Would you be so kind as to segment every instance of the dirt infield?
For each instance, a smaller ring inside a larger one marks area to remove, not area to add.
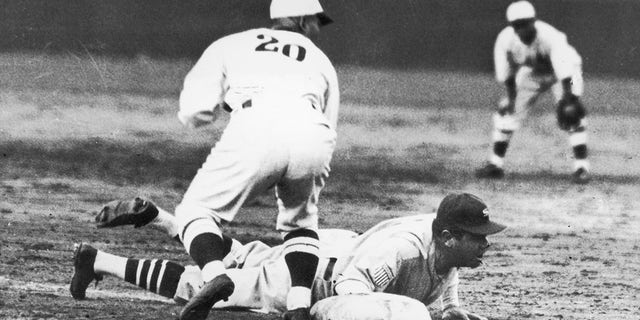
[[[473,81],[479,84],[476,91],[461,92],[437,103],[425,98],[427,106],[361,103],[349,98],[342,109],[339,146],[334,158],[332,175],[321,197],[321,225],[362,231],[383,219],[434,210],[442,196],[455,190],[478,194],[489,204],[494,218],[510,226],[506,231],[491,237],[493,244],[481,268],[461,271],[460,299],[464,307],[493,319],[640,319],[640,209],[639,118],[637,101],[628,101],[623,113],[592,111],[590,118],[590,143],[594,176],[591,183],[582,187],[570,183],[571,155],[565,134],[557,129],[551,112],[538,111],[515,137],[507,158],[507,176],[501,181],[478,181],[471,173],[486,157],[490,130],[490,108],[471,108],[469,103],[489,85],[485,77],[450,74],[449,82]],[[157,319],[176,318],[181,306],[110,277],[89,289],[86,301],[75,302],[67,291],[72,272],[73,243],[83,241],[109,252],[130,257],[171,259],[186,264],[191,262],[181,246],[152,228],[95,229],[92,218],[106,201],[139,195],[150,198],[163,207],[172,210],[220,131],[220,126],[194,133],[180,127],[174,117],[176,98],[126,93],[92,93],[49,90],[11,89],[0,94],[1,129],[0,134],[0,319]],[[272,229],[276,208],[271,195],[265,195],[252,204],[227,231],[242,242],[259,238],[271,244],[281,241]],[[263,315],[238,311],[215,311],[209,319],[278,319],[277,315]],[[596,89],[606,93],[606,80]],[[350,74],[344,77],[356,82],[358,77]],[[435,320],[438,316],[437,306],[433,306]]]

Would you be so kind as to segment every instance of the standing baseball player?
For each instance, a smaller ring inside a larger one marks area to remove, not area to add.
[[[585,119],[586,111],[580,100],[583,91],[582,60],[576,50],[568,43],[565,35],[547,23],[536,19],[534,7],[528,1],[518,1],[509,5],[506,12],[506,17],[510,25],[501,31],[497,38],[494,49],[495,74],[497,81],[505,85],[507,96],[500,102],[497,112],[494,116],[493,147],[488,163],[475,174],[481,178],[502,178],[504,174],[503,167],[505,155],[511,138],[514,132],[519,129],[529,110],[534,104],[539,95],[551,89],[555,98],[558,124],[561,129],[567,131],[575,159],[572,178],[575,183],[587,183],[589,179],[589,163],[587,159],[587,134],[585,130],[586,123]]]
[[[502,231],[506,227],[489,219],[489,211],[485,203],[473,194],[449,194],[441,201],[436,214],[423,214],[392,219],[381,222],[361,235],[347,230],[331,229],[319,230],[321,244],[320,265],[314,277],[312,302],[336,295],[361,294],[381,292],[407,296],[428,305],[440,300],[444,319],[487,319],[462,309],[458,299],[458,268],[465,267],[476,268],[482,263],[483,256],[490,244],[485,236]],[[179,302],[189,300],[203,284],[202,276],[196,266],[184,267],[171,261],[159,259],[134,259],[112,255],[82,243],[74,255],[75,270],[70,291],[76,300],[84,298],[87,287],[95,279],[100,279],[105,275],[111,275]],[[237,241],[225,236],[225,257],[223,261],[229,276],[239,285],[226,301],[218,301],[213,308],[240,307],[276,313],[286,311],[288,291],[291,283],[286,261],[286,246],[279,246],[271,248],[257,241],[242,245]],[[172,238],[177,231],[175,220],[171,214],[142,199],[128,201],[115,201],[108,204],[96,218],[99,227],[112,227],[129,224],[140,226],[148,223],[162,227]]]
[[[204,288],[186,304],[180,315],[180,319],[205,319],[213,303],[228,298],[234,291],[234,281],[228,277],[222,260],[224,256],[221,222],[231,221],[246,201],[274,186],[278,205],[277,230],[283,233],[285,257],[292,278],[292,287],[288,294],[285,319],[309,319],[310,289],[318,262],[318,197],[329,171],[329,165],[336,142],[336,128],[339,104],[339,92],[336,72],[328,57],[310,40],[318,34],[320,27],[332,22],[324,13],[318,0],[272,0],[270,10],[273,27],[254,29],[223,37],[210,45],[186,77],[180,97],[179,120],[188,127],[197,127],[214,122],[219,108],[231,112],[230,120],[223,134],[194,178],[176,210],[181,239],[187,251],[201,269]]]

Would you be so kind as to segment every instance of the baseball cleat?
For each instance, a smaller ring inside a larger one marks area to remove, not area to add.
[[[283,320],[311,320],[312,318],[311,319],[309,308],[296,308],[298,309],[290,310],[286,311],[283,315]]]
[[[584,168],[578,168],[572,175],[572,179],[574,183],[579,184],[585,184],[589,182],[590,180],[590,175],[588,171]]]
[[[205,283],[200,292],[193,296],[181,311],[179,320],[199,320],[206,319],[211,309],[216,302],[227,299],[233,292],[235,288],[233,281],[225,274],[221,274],[210,281]]]
[[[476,177],[480,178],[495,179],[500,179],[504,177],[504,170],[501,168],[492,163],[487,163],[484,167],[477,169],[475,173]]]
[[[97,253],[97,250],[89,245],[82,243],[74,245],[76,246],[73,259],[74,261],[74,272],[70,286],[70,291],[73,298],[77,300],[85,299],[86,294],[86,290],[93,280],[96,280],[96,287],[98,282],[103,279],[102,275],[95,274],[94,265]]]
[[[135,199],[131,200],[112,201],[105,205],[95,218],[95,221],[98,228],[108,228],[125,225],[134,225],[135,229],[141,227],[149,223],[158,216],[158,208],[150,201],[136,197]]]

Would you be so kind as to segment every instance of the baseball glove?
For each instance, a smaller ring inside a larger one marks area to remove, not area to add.
[[[108,228],[125,225],[132,225],[136,228],[142,227],[152,221],[158,214],[158,208],[150,201],[137,197],[130,200],[117,200],[107,203],[99,213],[95,217],[96,226],[99,228]]]
[[[570,95],[561,99],[558,103],[556,107],[557,117],[558,124],[561,129],[567,131],[573,128],[575,128],[580,124],[580,120],[586,116],[586,110],[578,97],[574,95]]]

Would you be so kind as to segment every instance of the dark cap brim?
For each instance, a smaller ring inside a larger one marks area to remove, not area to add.
[[[318,17],[320,25],[323,26],[330,24],[334,22],[334,20],[332,19],[327,15],[323,12],[321,12],[316,14],[317,18]]]
[[[497,222],[489,221],[483,224],[475,226],[458,225],[458,227],[464,231],[474,234],[483,235],[489,235],[497,233],[503,231],[507,227]]]

